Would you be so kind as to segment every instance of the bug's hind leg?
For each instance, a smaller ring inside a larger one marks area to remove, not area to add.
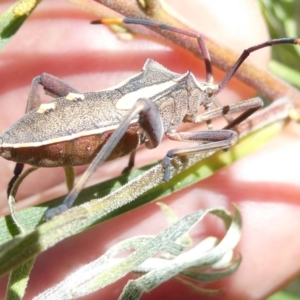
[[[8,198],[10,194],[13,186],[18,178],[21,174],[23,170],[24,166],[24,164],[18,163],[15,166],[14,171],[14,175],[11,179],[8,184],[7,193]]]
[[[44,73],[35,77],[32,81],[31,88],[29,94],[25,113],[26,113],[40,106],[41,104],[41,100],[39,90],[38,88],[40,84],[43,86],[46,93],[54,97],[61,97],[66,96],[70,93],[80,93],[76,89],[72,87],[59,78],[47,73]],[[14,170],[14,175],[9,182],[7,190],[7,195],[9,196],[12,188],[14,184],[22,172],[25,164],[17,163]],[[71,183],[73,177],[67,178],[66,176],[67,180],[68,189],[71,190],[74,182],[74,177],[73,179],[73,183]]]

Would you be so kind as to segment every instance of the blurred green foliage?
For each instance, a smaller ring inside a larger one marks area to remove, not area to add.
[[[32,12],[41,0],[20,0],[16,2],[3,13],[0,16],[0,50],[5,46],[18,30],[22,25],[23,23]]]
[[[262,11],[268,26],[271,38],[292,37],[296,37],[300,38],[300,0],[258,0]],[[270,64],[270,69],[280,77],[297,87],[300,88],[300,47],[272,47],[272,60]],[[300,277],[298,277],[281,291],[268,298],[268,300],[285,300],[300,299]]]
[[[294,37],[300,37],[300,0],[258,0],[267,23],[271,38]],[[300,47],[294,46],[296,47],[272,47],[272,59],[270,66],[271,71],[278,75],[280,77],[297,87],[300,88]]]

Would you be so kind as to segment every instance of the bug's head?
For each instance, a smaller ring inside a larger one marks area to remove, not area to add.
[[[219,91],[219,85],[210,83],[204,83],[201,88],[202,88],[202,90],[206,96],[207,98],[211,98],[215,96]]]

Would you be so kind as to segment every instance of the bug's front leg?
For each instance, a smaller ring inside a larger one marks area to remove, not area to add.
[[[212,130],[189,132],[166,132],[167,137],[172,140],[176,141],[187,142],[198,142],[195,146],[188,147],[169,150],[163,160],[163,166],[165,170],[164,181],[168,182],[170,180],[171,174],[170,168],[172,159],[177,156],[184,156],[193,154],[201,152],[216,151],[222,149],[226,149],[234,145],[238,139],[238,135],[235,131],[231,130]]]
[[[239,116],[235,118],[231,118],[228,121],[228,125],[222,129],[229,129],[233,128],[245,120],[260,108],[263,106],[263,102],[260,98],[256,97],[254,98],[237,102],[231,104],[218,107],[211,110],[205,111],[204,113],[194,116],[186,116],[184,121],[195,123],[206,122],[218,117],[223,116],[234,113],[242,112]]]

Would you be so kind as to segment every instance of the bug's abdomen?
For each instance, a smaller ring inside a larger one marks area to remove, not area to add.
[[[33,147],[3,148],[1,155],[6,159],[34,166],[43,167],[74,166],[89,164],[101,149],[112,133],[114,131],[106,131],[105,133],[79,137],[75,139]],[[107,161],[128,154],[137,148],[140,144],[139,126],[136,124],[131,124],[126,133],[122,138],[117,146],[108,157]]]

